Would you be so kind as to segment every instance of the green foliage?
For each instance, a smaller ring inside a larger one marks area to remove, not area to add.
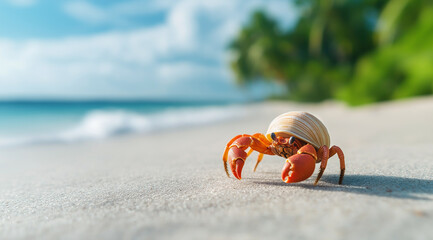
[[[414,6],[410,6],[411,14],[405,13],[402,20],[407,18],[414,23],[412,27],[407,29],[400,37],[395,39],[393,43],[384,44],[371,53],[362,58],[357,62],[354,76],[351,84],[341,91],[338,96],[342,99],[353,105],[376,102],[422,95],[433,94],[433,5],[431,4],[418,5],[418,11],[415,11]],[[416,2],[420,4],[420,1],[413,1],[412,4]]]
[[[343,100],[352,105],[356,105],[429,94],[433,94],[433,3],[428,0],[369,0],[363,1],[345,0],[323,1],[306,0],[297,2],[302,15],[293,29],[283,31],[278,28],[278,23],[262,12],[255,13],[230,46],[233,52],[231,66],[240,84],[259,79],[267,79],[285,83],[289,91],[288,95],[282,97],[292,100],[314,102],[332,98]]]
[[[253,16],[250,24],[241,30],[237,39],[233,41],[230,47],[235,50],[234,53],[231,65],[238,81],[242,83],[247,80],[254,80],[258,78],[270,78],[278,80],[282,80],[285,78],[284,65],[287,60],[287,56],[292,51],[290,42],[284,41],[282,33],[280,33],[276,22],[268,17],[263,12],[256,12]]]

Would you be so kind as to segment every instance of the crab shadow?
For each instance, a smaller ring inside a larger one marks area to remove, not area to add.
[[[310,183],[301,183],[287,184],[281,181],[275,181],[275,179],[269,179],[260,181],[256,178],[252,179],[255,184],[262,184],[283,187],[299,187],[312,190],[336,192],[346,192],[358,194],[371,195],[382,197],[423,200],[433,200],[433,180],[410,178],[391,176],[361,175],[345,175],[342,186],[337,184],[340,175],[324,175],[317,186],[313,186],[313,181]]]

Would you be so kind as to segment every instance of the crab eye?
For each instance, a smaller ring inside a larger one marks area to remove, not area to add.
[[[293,136],[292,135],[289,139],[289,144],[293,144],[295,140],[295,137]]]
[[[277,138],[275,133],[273,131],[271,134],[271,138],[275,141],[277,141]]]

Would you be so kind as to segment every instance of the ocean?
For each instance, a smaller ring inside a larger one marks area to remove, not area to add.
[[[146,134],[178,128],[208,124],[231,119],[245,114],[241,105],[227,103],[199,102],[140,101],[29,101],[0,101],[0,147],[47,143],[65,143],[103,139],[128,134]]]

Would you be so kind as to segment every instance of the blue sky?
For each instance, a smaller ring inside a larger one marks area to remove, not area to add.
[[[263,9],[280,21],[282,28],[290,27],[296,19],[296,12],[287,0],[208,0],[204,1],[192,0],[128,0],[124,1],[104,0],[65,0],[0,0],[0,98],[147,98],[170,99],[244,99],[263,96],[277,90],[279,86],[257,83],[246,88],[238,88],[233,83],[233,78],[228,67],[229,55],[227,45],[255,9]]]

